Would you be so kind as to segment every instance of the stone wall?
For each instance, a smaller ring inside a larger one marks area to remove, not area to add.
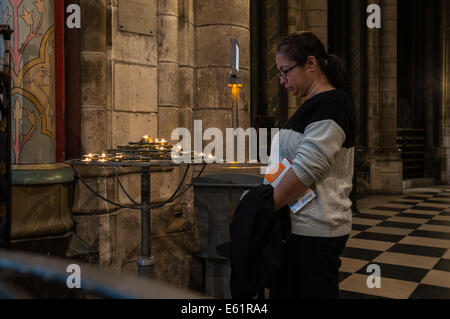
[[[83,16],[81,64],[82,82],[82,154],[99,152],[140,139],[145,134],[170,140],[172,130],[178,127],[193,128],[193,112],[199,93],[196,89],[196,25],[194,19],[194,0],[158,0],[154,13],[157,24],[157,33],[151,36],[123,31],[119,29],[119,0],[81,1]],[[81,182],[76,181],[73,210],[77,233],[99,251],[99,265],[131,273],[137,272],[137,259],[140,255],[140,211],[115,206],[95,197]],[[158,279],[170,282],[182,287],[197,286],[201,279],[201,267],[194,254],[200,249],[193,206],[193,189],[165,207],[152,210],[152,254],[156,260],[155,272]],[[113,170],[104,168],[78,169],[80,175],[101,195],[124,206],[133,204],[121,190]],[[184,172],[184,168],[176,168],[171,171],[154,171],[151,176],[151,203],[159,203],[169,199],[176,189]],[[125,188],[136,202],[140,203],[140,171],[135,169],[118,169],[118,175]],[[218,126],[224,119],[210,116],[215,121],[211,126]],[[189,183],[193,174],[189,172],[185,183]],[[248,121],[248,114],[243,114],[240,119]],[[207,101],[210,92],[200,96]],[[227,46],[225,52],[219,52],[224,56],[230,52]],[[204,83],[213,83],[205,75]],[[194,279],[190,281],[190,273],[194,273]],[[223,73],[223,83],[227,74]]]
[[[82,115],[82,154],[96,153],[140,139],[144,134],[169,140],[174,128],[185,127],[192,131],[194,118],[203,121],[203,131],[212,126],[220,128],[225,136],[226,127],[231,127],[231,91],[226,84],[230,63],[230,38],[236,38],[240,46],[240,76],[244,79],[240,93],[238,127],[249,128],[250,78],[249,0],[237,0],[222,2],[183,0],[157,0],[154,13],[157,24],[157,33],[151,36],[123,31],[119,28],[119,0],[81,0],[83,16],[81,59]],[[73,210],[77,233],[99,251],[99,265],[131,273],[137,272],[137,259],[140,255],[140,211],[116,206],[97,198],[78,180],[75,186]],[[197,287],[201,279],[201,266],[195,256],[200,247],[193,204],[193,193],[192,189],[172,203],[152,211],[152,254],[156,260],[156,277],[183,287]],[[78,174],[103,196],[124,205],[133,204],[121,191],[114,170],[103,168],[79,168]],[[151,195],[152,203],[164,202],[174,193],[185,168],[176,168],[171,171],[154,171],[151,176]],[[138,170],[118,169],[119,179],[136,202],[140,202],[140,174]],[[186,183],[191,182],[192,172],[187,175]]]

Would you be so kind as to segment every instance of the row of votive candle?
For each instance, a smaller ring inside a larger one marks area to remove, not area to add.
[[[101,155],[90,153],[92,154],[84,155],[83,163],[84,162],[90,162],[95,161],[102,162],[106,162],[110,160],[117,160],[122,158],[124,156],[121,154],[117,154],[112,158],[109,157],[106,153],[102,153]]]
[[[190,152],[180,150],[183,148],[179,145],[178,146],[173,148],[172,151],[172,157],[176,158],[188,155]],[[198,153],[194,152],[194,159],[201,159],[205,158],[208,160],[214,160],[215,158],[212,154],[208,154],[206,157],[206,154],[202,152]]]
[[[142,137],[142,141],[146,142],[144,143],[154,143],[164,145],[168,143],[169,142],[164,139],[165,138],[161,139],[156,138],[154,142],[153,141],[153,139],[148,135],[146,135]]]

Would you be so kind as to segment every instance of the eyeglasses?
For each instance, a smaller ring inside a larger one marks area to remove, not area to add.
[[[286,70],[278,70],[278,71],[280,78],[285,79],[286,79],[289,72],[295,68],[298,64],[297,62],[296,64]]]

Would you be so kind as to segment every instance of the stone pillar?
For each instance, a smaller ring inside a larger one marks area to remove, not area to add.
[[[81,0],[80,3],[83,23],[81,35],[80,69],[81,89],[81,153],[84,154],[100,152],[108,148],[112,147],[112,115],[110,111],[108,103],[107,84],[108,79],[107,58],[106,27],[106,0]]]
[[[12,66],[11,70],[12,82],[12,116],[11,120],[12,128],[12,164],[23,164],[51,163],[56,161],[56,117],[55,94],[55,11],[51,1],[45,1],[39,2],[31,0],[21,1],[1,1],[0,5],[1,19],[1,24],[9,24],[14,31],[11,40],[11,54]],[[0,47],[1,52],[2,56],[4,48]]]
[[[296,10],[297,8],[296,15],[296,21],[297,29],[300,30],[304,30],[305,28],[305,20],[304,16],[303,5],[304,1],[302,0],[297,0]]]
[[[284,22],[281,18],[287,14],[282,11],[287,9],[283,6],[284,2],[280,1],[264,0],[263,3],[264,30],[263,35],[264,39],[263,48],[264,52],[263,57],[264,72],[263,87],[264,98],[263,102],[265,115],[272,117],[275,121],[274,126],[279,127],[283,125],[282,121],[284,116],[282,108],[285,101],[286,92],[284,87],[280,86],[280,81],[276,64],[275,59],[276,54],[274,49],[279,39],[285,35]]]
[[[232,128],[232,101],[231,90],[226,84],[226,79],[230,71],[230,38],[236,38],[240,49],[240,66],[239,75],[243,81],[243,85],[240,90],[239,103],[238,127],[245,129],[249,127],[250,123],[249,115],[250,91],[250,5],[249,0],[237,0],[221,1],[197,0],[195,8],[196,14],[196,95],[196,106],[194,114],[194,119],[203,121],[203,130],[212,127],[221,129],[225,142],[226,128]],[[226,159],[225,146],[224,148],[224,159]]]
[[[297,0],[287,0],[287,30],[288,34],[296,32],[302,30],[299,24],[302,20],[299,21],[299,8],[301,8],[301,3]],[[287,95],[288,101],[287,117],[290,118],[296,111],[298,107],[297,98],[289,94]]]
[[[356,132],[361,132],[361,121],[359,120],[363,111],[361,103],[361,73],[362,69],[361,56],[362,55],[361,50],[361,38],[366,30],[361,28],[361,19],[366,18],[361,15],[361,1],[352,1],[350,6],[351,10],[351,27],[352,31],[351,38],[351,69],[349,70],[352,93],[356,116]],[[360,140],[362,134],[360,133],[355,135],[355,146],[365,145],[365,140],[361,145]]]
[[[188,128],[191,132],[193,129],[193,112],[195,104],[195,95],[196,91],[195,82],[195,37],[194,14],[194,0],[179,0],[178,5],[178,40],[179,38],[178,49],[179,67],[178,72],[179,76],[178,83],[178,92],[179,96],[178,105],[178,124],[182,127]]]
[[[402,193],[402,164],[399,151],[396,146],[397,112],[397,77],[396,73],[397,49],[397,0],[370,0],[369,4],[375,3],[380,5],[382,12],[381,29],[367,29],[367,57],[368,95],[367,99],[368,117],[368,159],[370,163],[370,181],[371,187],[375,192]]]
[[[368,186],[369,174],[368,174],[370,166],[365,157],[367,125],[366,124],[366,103],[363,102],[364,96],[364,89],[365,75],[362,56],[364,55],[365,34],[366,30],[365,22],[366,16],[362,14],[363,10],[361,1],[351,1],[350,5],[351,11],[351,60],[349,73],[356,120],[355,127],[355,131],[358,132],[355,136],[355,155],[354,178],[353,187],[351,195],[354,195],[351,201],[355,202],[356,197],[363,197],[370,193],[370,187]]]
[[[379,80],[379,62],[380,49],[379,44],[380,32],[376,29],[367,29],[367,70],[368,84],[367,91],[368,95],[367,100],[367,109],[368,113],[367,124],[368,137],[367,142],[368,149],[372,150],[378,148],[379,142],[378,116],[379,108],[378,102]],[[379,4],[379,1],[370,1],[369,5],[373,3]]]
[[[158,20],[158,124],[158,136],[170,141],[171,131],[179,127],[178,117],[179,97],[179,70],[178,15],[178,0],[167,0],[165,1],[158,1],[158,8],[157,12]]]
[[[297,11],[298,1],[296,0],[287,0],[287,32],[290,33],[296,32],[298,30],[297,21]]]
[[[296,16],[295,23],[296,23],[295,27],[290,25],[291,21],[289,18],[288,22],[288,32],[303,31],[311,31],[320,39],[326,48],[328,47],[327,16],[328,9],[327,0],[299,0],[288,2],[288,17],[294,13],[294,2],[295,4],[295,12]],[[297,109],[303,102],[303,98],[293,97],[288,94],[288,118],[294,114]]]
[[[327,39],[327,0],[304,0],[303,7],[305,20],[304,25],[305,29],[314,33],[322,42],[326,48],[328,43]]]
[[[194,27],[193,0],[159,0],[157,12],[158,26],[158,136],[170,141],[172,131],[178,127],[193,128],[192,113],[194,90]],[[158,229],[153,230],[152,250],[157,262],[155,272],[157,278],[187,288],[192,261],[192,255],[196,248],[195,226],[193,206],[193,193],[192,189],[183,196],[161,208],[151,211]],[[187,167],[179,167],[170,172],[165,172],[158,174],[153,174],[151,182],[154,188],[161,188],[165,191],[160,193],[159,198],[152,198],[152,202],[159,202],[168,200],[175,191]],[[190,181],[192,177],[192,168],[186,180]],[[172,141],[173,145],[179,141]]]
[[[441,183],[446,184],[450,184],[450,113],[448,109],[450,105],[450,28],[450,6],[446,0],[441,0],[441,14],[442,28],[441,37],[442,59],[442,85],[441,118],[438,156],[441,161]]]
[[[435,50],[431,42],[424,39],[424,73],[423,84],[425,127],[425,137],[424,144],[425,148],[424,161],[424,176],[433,178],[433,184],[440,179],[440,162],[437,155],[438,146],[435,142],[435,128],[439,120],[435,120],[439,115],[435,112],[436,106],[436,96],[435,73],[434,71],[436,63],[434,56]],[[434,9],[432,4],[426,4],[424,7],[425,35],[430,35],[436,32],[436,23],[431,22],[436,20],[435,16],[439,11]]]

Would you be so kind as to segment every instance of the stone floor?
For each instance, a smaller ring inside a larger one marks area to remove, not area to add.
[[[360,212],[353,217],[353,229],[341,258],[342,264],[340,270],[340,295],[342,299],[365,298],[393,298],[397,299],[434,298],[450,298],[450,185],[411,189],[406,191],[402,195],[372,196],[358,200],[358,208]],[[379,266],[380,274],[378,282],[372,268],[374,264]]]

